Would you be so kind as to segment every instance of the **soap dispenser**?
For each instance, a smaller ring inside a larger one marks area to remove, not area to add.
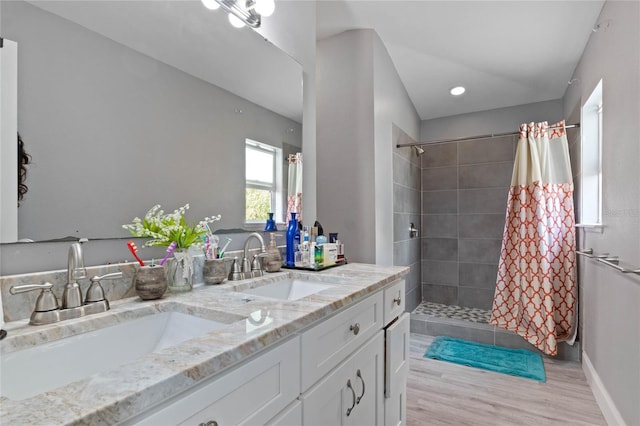
[[[267,251],[267,256],[265,260],[265,268],[267,272],[276,272],[280,271],[282,264],[282,258],[279,250],[276,243],[276,234],[271,232],[271,239],[268,246]]]

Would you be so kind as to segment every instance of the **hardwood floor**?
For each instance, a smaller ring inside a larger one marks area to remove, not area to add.
[[[422,357],[434,337],[411,333],[411,359],[407,390],[407,426],[441,425],[606,425],[579,363],[544,359],[547,382],[543,383]]]

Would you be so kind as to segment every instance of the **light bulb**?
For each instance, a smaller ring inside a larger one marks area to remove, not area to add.
[[[244,22],[236,16],[231,13],[229,13],[228,18],[231,25],[236,28],[241,28],[245,26]]]
[[[267,17],[272,15],[275,9],[275,0],[255,0],[255,5],[254,10],[259,14],[263,16]]]
[[[203,5],[208,9],[213,10],[215,10],[219,8],[220,6],[220,4],[215,0],[202,0]]]
[[[459,96],[463,94],[466,90],[465,88],[461,86],[456,86],[458,87],[455,87],[450,90],[450,94],[454,96]]]

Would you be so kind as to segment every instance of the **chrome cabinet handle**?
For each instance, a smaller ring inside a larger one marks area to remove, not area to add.
[[[358,334],[360,330],[360,324],[358,323],[355,324],[350,326],[350,331],[351,331],[355,334],[353,335],[358,335]]]
[[[401,297],[399,296],[398,298],[394,298],[393,301],[395,303],[399,306],[401,305]]]
[[[365,382],[361,374],[360,368],[359,370],[358,368],[356,376],[362,381],[362,385],[363,389],[362,388],[362,393],[358,398],[357,396],[356,404],[359,404],[365,393]]]
[[[349,417],[356,404],[356,395],[355,391],[352,386],[351,383],[350,379],[348,379],[347,383],[347,387],[351,390],[352,394],[352,405],[351,407],[347,409],[346,414]]]
[[[217,421],[211,420],[205,423],[205,422],[200,423],[199,426],[218,426],[218,425]]]

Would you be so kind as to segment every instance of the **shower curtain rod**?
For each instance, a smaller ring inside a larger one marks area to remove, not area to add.
[[[488,134],[468,137],[464,137],[451,139],[447,139],[428,141],[414,143],[398,144],[395,146],[398,148],[403,147],[418,146],[438,144],[453,142],[466,141],[479,140],[492,138],[496,137],[507,136],[519,135],[521,133],[519,132],[510,132],[493,134]],[[580,128],[580,123],[565,125],[565,129],[576,128]],[[550,126],[549,129],[559,128],[556,126]]]

